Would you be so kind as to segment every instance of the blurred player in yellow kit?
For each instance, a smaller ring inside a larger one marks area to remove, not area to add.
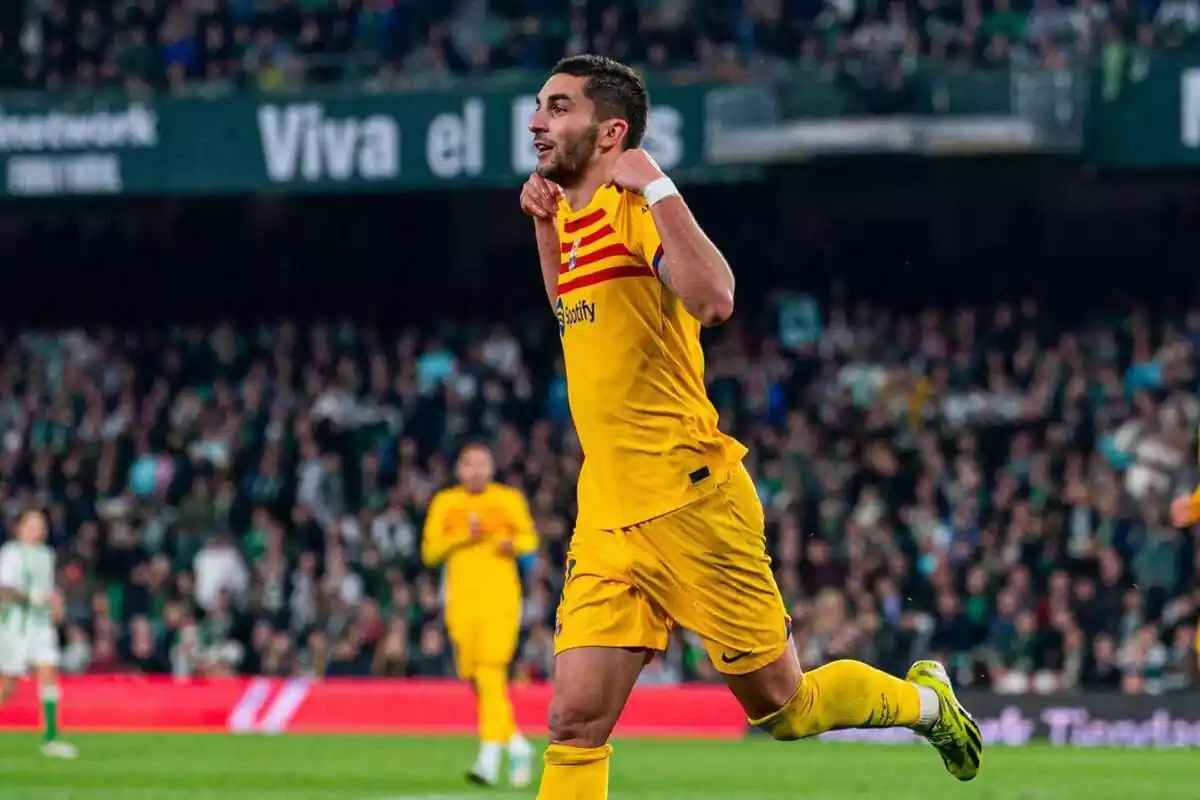
[[[475,442],[461,449],[455,470],[459,485],[442,490],[431,501],[423,531],[422,556],[426,566],[445,565],[445,622],[454,650],[457,672],[462,679],[472,682],[478,698],[480,749],[476,762],[467,775],[469,782],[490,786],[498,784],[503,753],[508,750],[510,784],[518,789],[528,786],[532,779],[532,748],[516,726],[508,689],[509,667],[516,653],[523,594],[518,562],[534,557],[539,543],[525,498],[515,489],[494,482],[494,460],[487,447]]]
[[[1178,497],[1171,503],[1170,512],[1172,524],[1180,528],[1190,527],[1200,522],[1200,486],[1191,494]],[[1200,622],[1198,622],[1196,630],[1194,648],[1200,665]]]
[[[798,739],[841,728],[908,726],[933,743],[953,777],[974,779],[983,755],[978,727],[956,699],[942,665],[920,660],[902,681],[860,662],[838,661],[804,674],[790,636],[790,623],[766,554],[763,512],[752,480],[742,463],[747,448],[718,431],[716,413],[706,394],[699,329],[727,320],[733,310],[734,276],[722,255],[699,227],[676,188],[641,147],[648,119],[648,92],[637,73],[605,57],[576,55],[559,63],[542,89],[530,125],[539,166],[522,191],[521,206],[533,219],[543,277],[562,340],[570,406],[584,457],[578,488],[578,517],[570,548],[556,634],[556,679],[539,800],[601,800],[607,797],[611,731],[647,658],[666,646],[669,628],[677,624],[700,635],[711,659],[753,723],[781,741]]]

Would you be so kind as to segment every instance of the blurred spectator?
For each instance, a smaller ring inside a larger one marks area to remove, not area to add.
[[[957,2],[786,2],[771,0],[710,4],[671,0],[566,3],[547,0],[484,0],[475,3],[425,0],[313,0],[275,4],[250,0],[198,0],[186,3],[134,0],[99,5],[50,0],[29,3],[24,29],[5,32],[0,42],[0,86],[59,89],[69,85],[124,87],[139,92],[151,87],[180,93],[225,92],[244,87],[276,92],[306,81],[317,83],[365,80],[379,88],[438,87],[464,76],[503,79],[514,72],[545,69],[563,56],[593,50],[672,76],[676,81],[735,80],[793,70],[856,89],[868,109],[904,108],[924,65],[952,64],[1001,69],[1013,62],[1053,69],[1068,67],[1077,56],[1103,55],[1105,97],[1116,97],[1122,81],[1144,75],[1150,50],[1190,46],[1200,28],[1200,14],[1194,1],[1170,0],[1144,9],[1125,0],[961,0]]]
[[[448,460],[465,436],[494,439],[500,479],[526,491],[545,545],[527,579],[517,679],[546,680],[553,671],[553,623],[581,456],[571,431],[556,349],[507,327],[438,336],[316,325],[304,331],[287,324],[260,328],[184,329],[139,335],[100,331],[0,338],[0,413],[6,434],[0,466],[0,505],[6,518],[28,501],[48,505],[67,612],[63,668],[88,674],[128,670],[193,675],[447,675],[453,673],[437,577],[419,566],[419,533],[432,491],[449,480]],[[743,439],[766,511],[768,544],[806,665],[852,656],[900,671],[918,654],[944,657],[962,683],[1005,691],[1174,691],[1196,682],[1197,534],[1164,525],[1164,500],[1194,482],[1192,436],[1200,419],[1191,329],[1171,319],[1152,327],[1140,314],[1062,330],[1028,303],[994,309],[901,316],[870,308],[835,307],[779,340],[733,326],[716,331],[708,346],[710,389],[727,430]],[[643,681],[717,680],[696,637],[678,632]]]
[[[241,599],[248,588],[249,575],[241,555],[235,548],[231,539],[226,535],[211,537],[195,557],[193,571],[196,580],[195,599],[198,607],[206,611],[211,611],[222,601],[230,597]]]

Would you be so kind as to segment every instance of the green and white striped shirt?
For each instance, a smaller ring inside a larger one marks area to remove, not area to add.
[[[0,547],[0,587],[15,589],[27,596],[33,595],[43,599],[35,605],[7,603],[0,607],[0,628],[9,631],[24,631],[34,625],[53,625],[48,599],[55,588],[55,556],[53,551],[45,545],[30,545],[10,540]]]

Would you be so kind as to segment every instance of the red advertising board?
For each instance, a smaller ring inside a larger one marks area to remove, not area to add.
[[[260,678],[246,679],[177,679],[153,676],[63,677],[62,727],[84,731],[153,731],[301,733],[466,734],[475,732],[475,697],[468,685],[455,681],[372,679],[341,679],[321,680]],[[741,709],[722,686],[642,687],[634,691],[617,730],[620,735],[737,738],[745,734],[746,724]],[[547,685],[514,686],[512,695],[519,724],[530,733],[543,729],[552,689]],[[0,729],[33,729],[40,723],[35,684],[25,680],[13,700],[0,711]]]

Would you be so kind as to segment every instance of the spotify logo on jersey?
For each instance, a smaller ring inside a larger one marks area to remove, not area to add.
[[[568,307],[561,298],[557,302],[555,309],[559,327],[560,336],[564,336],[568,328],[584,322],[591,323],[595,322],[596,304],[585,300],[581,300]]]

